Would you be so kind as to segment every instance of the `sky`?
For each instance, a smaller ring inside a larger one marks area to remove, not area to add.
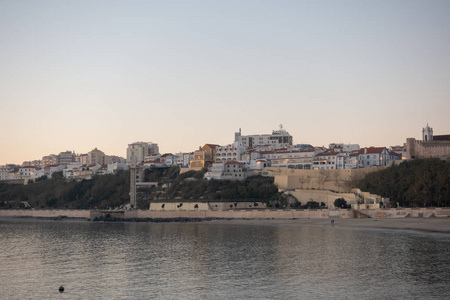
[[[0,0],[0,165],[33,160],[68,150],[84,154],[97,147],[108,155],[126,156],[127,145],[136,141],[157,142],[162,153],[190,152],[207,143],[225,145],[233,142],[235,132],[242,128],[242,135],[270,133],[281,125],[293,136],[294,142],[320,146],[332,143],[358,143],[361,147],[401,145],[410,137],[421,138],[422,129],[428,122],[436,134],[450,134],[450,1],[378,0],[240,1],[112,1],[40,1]]]

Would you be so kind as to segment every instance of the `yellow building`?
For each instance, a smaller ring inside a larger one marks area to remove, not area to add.
[[[198,168],[209,167],[215,160],[216,151],[216,147],[219,147],[219,145],[211,144],[206,144],[202,147],[198,147],[200,149],[194,152],[194,157],[190,164],[191,169],[192,168]]]

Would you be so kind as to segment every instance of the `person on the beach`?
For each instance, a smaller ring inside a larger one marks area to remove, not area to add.
[[[334,219],[332,219],[331,222],[331,226],[334,227]]]

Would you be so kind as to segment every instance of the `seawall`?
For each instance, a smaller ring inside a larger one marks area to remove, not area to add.
[[[125,219],[142,219],[149,218],[160,219],[183,218],[211,218],[234,219],[323,219],[334,218],[349,219],[358,217],[353,209],[343,209],[293,210],[248,209],[241,210],[207,210],[189,211],[185,210],[169,211],[131,210],[122,212],[110,211],[84,210],[0,210],[0,217],[25,217],[48,218],[62,217],[75,218],[92,219],[109,213],[112,217],[122,217]],[[450,217],[450,208],[407,208],[403,209],[380,209],[360,210],[358,211],[371,218],[379,219],[388,218],[417,218]]]
[[[75,218],[79,218],[90,219],[90,210],[72,210],[44,209],[40,210],[24,209],[21,210],[17,209],[15,210],[0,210],[0,217],[25,217],[48,218],[62,217]]]

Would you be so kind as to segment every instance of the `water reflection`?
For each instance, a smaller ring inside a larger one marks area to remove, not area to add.
[[[240,225],[231,223],[112,223],[66,222],[15,220],[0,221],[0,281],[4,283],[1,294],[3,298],[37,298],[54,299],[59,298],[141,299],[146,298],[179,299],[253,299],[392,298],[448,298],[450,239],[448,235],[423,235],[395,231],[339,230],[335,228],[316,228],[285,226]],[[62,295],[57,292],[58,285],[63,285],[67,288]]]

